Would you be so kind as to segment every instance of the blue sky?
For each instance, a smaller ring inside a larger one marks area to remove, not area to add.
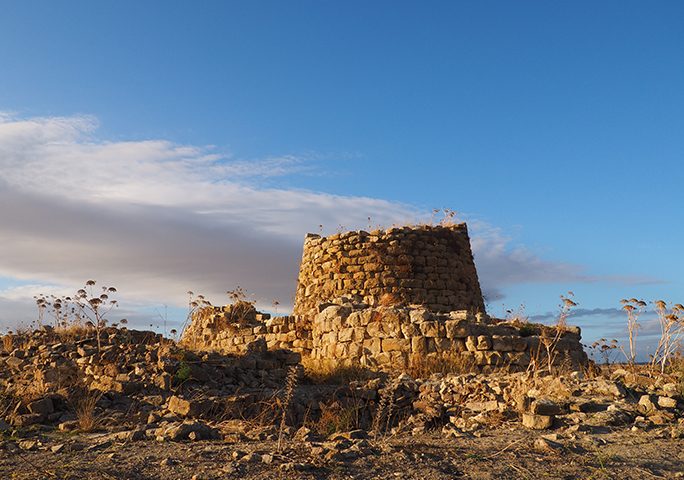
[[[29,287],[71,288],[80,276],[116,279],[120,289],[140,291],[129,303],[143,309],[147,301],[181,306],[187,289],[221,292],[234,286],[240,273],[257,297],[288,296],[301,240],[306,230],[364,227],[370,215],[374,224],[412,221],[441,206],[458,210],[481,241],[475,253],[485,288],[493,292],[492,314],[525,302],[529,314],[542,315],[555,310],[559,294],[573,289],[582,309],[614,309],[625,295],[682,302],[684,171],[684,5],[680,2],[397,2],[323,1],[265,2],[59,2],[0,2],[0,111],[5,112],[0,128],[0,187],[5,245],[18,245],[0,255],[0,285],[13,315],[26,316],[18,306]],[[622,318],[592,315],[575,320],[590,331],[609,335]],[[44,217],[41,229],[30,222]],[[183,258],[183,245],[193,254]]]

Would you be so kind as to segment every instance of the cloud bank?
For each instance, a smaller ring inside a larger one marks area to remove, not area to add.
[[[252,160],[235,159],[210,147],[185,146],[162,140],[134,141],[107,141],[97,137],[97,119],[82,116],[21,119],[5,114],[0,119],[0,276],[39,283],[40,287],[0,289],[0,326],[35,316],[30,295],[54,289],[71,292],[90,277],[118,287],[124,300],[137,304],[165,304],[182,306],[188,289],[204,293],[216,302],[225,301],[225,291],[238,285],[255,294],[262,308],[277,299],[285,309],[292,304],[302,240],[306,232],[332,226],[363,227],[368,216],[383,225],[418,221],[423,214],[411,206],[368,197],[335,195],[304,190],[267,187],[277,177],[300,174],[314,167],[294,155]],[[511,241],[497,229],[481,222],[471,222],[473,245],[482,284],[492,300],[501,296],[506,285],[523,282],[600,281],[575,265],[545,261],[522,247],[511,248]]]

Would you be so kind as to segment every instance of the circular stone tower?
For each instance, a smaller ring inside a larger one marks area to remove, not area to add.
[[[309,233],[305,239],[294,308],[294,315],[314,316],[318,303],[331,301],[344,296],[357,296],[370,305],[385,304],[419,304],[437,312],[468,310],[474,312],[484,312],[484,303],[473,258],[466,223],[449,226],[425,226],[394,228],[369,232],[355,231],[323,237]]]

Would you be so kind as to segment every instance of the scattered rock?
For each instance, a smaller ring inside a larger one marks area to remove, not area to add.
[[[522,424],[527,428],[538,430],[547,429],[551,428],[553,424],[554,417],[550,415],[542,415],[527,413],[522,414]]]
[[[544,437],[539,437],[534,442],[534,449],[540,452],[547,453],[559,453],[563,448],[562,444]]]
[[[18,443],[20,449],[30,451],[37,450],[38,446],[38,441],[29,439],[27,440],[23,440]]]

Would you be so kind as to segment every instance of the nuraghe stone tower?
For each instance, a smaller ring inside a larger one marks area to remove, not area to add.
[[[355,231],[323,237],[309,233],[305,239],[294,308],[294,315],[316,315],[318,304],[345,297],[355,297],[370,305],[387,304],[421,305],[435,312],[466,310],[473,313],[484,312],[485,308],[472,253],[466,223],[449,226],[433,226],[405,227],[373,232]]]
[[[578,328],[566,327],[559,336],[554,328],[490,318],[486,313],[465,224],[449,226],[425,226],[396,228],[374,232],[355,231],[325,237],[309,234],[305,240],[293,315],[274,317],[243,305],[204,308],[196,313],[190,326],[184,331],[182,340],[195,348],[240,354],[261,350],[291,353],[324,365],[356,365],[388,370],[408,368],[416,359],[459,359],[486,373],[495,369],[524,370],[532,363],[540,364],[551,347],[554,353],[547,361],[576,368],[587,363]]]

